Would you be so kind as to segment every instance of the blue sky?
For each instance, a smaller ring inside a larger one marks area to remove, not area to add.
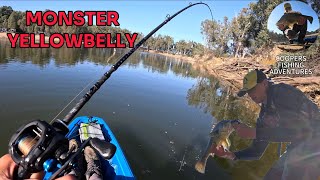
[[[0,6],[7,5],[5,6],[10,6],[15,10],[23,11],[28,10],[33,10],[31,11],[50,9],[56,11],[71,11],[80,10],[84,11],[91,10],[104,10],[102,11],[114,10],[119,13],[119,22],[121,28],[126,28],[133,32],[141,32],[146,35],[148,33],[163,21],[164,21],[167,14],[171,15],[175,13],[186,6],[191,2],[195,3],[200,1],[136,1],[132,0],[128,1],[120,0],[122,1],[82,1],[78,0],[68,1],[17,1],[12,1],[0,0]],[[210,12],[206,6],[202,5],[197,5],[187,10],[172,20],[157,32],[164,35],[169,35],[173,37],[176,42],[182,39],[195,41],[203,43],[203,37],[200,30],[201,22],[207,19],[211,19]],[[242,8],[246,7],[251,2],[256,2],[247,0],[243,1],[237,0],[235,1],[202,1],[209,5],[213,12],[214,19],[218,20],[222,20],[225,15],[230,19],[236,15]]]
[[[309,21],[308,22],[308,31],[313,31],[319,29],[319,24],[318,17],[314,10],[308,5],[304,3],[296,1],[290,1],[291,6],[293,11],[298,11],[305,15],[312,16],[313,18],[313,22],[311,25]],[[276,33],[282,34],[282,31],[279,30],[276,25],[277,22],[281,17],[284,13],[284,3],[279,4],[275,9],[274,9],[269,17],[268,22],[268,29],[271,31],[278,32]]]

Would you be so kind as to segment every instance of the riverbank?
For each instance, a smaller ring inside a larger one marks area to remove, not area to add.
[[[7,37],[7,33],[1,32],[0,35],[0,39],[9,39]],[[11,33],[14,35],[16,33]]]
[[[144,52],[159,54],[169,57],[182,60],[190,63],[194,69],[201,72],[206,75],[213,76],[221,81],[221,84],[227,87],[231,87],[231,92],[235,93],[241,88],[242,84],[242,80],[244,76],[249,70],[258,68],[264,70],[266,74],[270,76],[270,71],[272,67],[276,62],[276,56],[282,52],[277,48],[269,50],[265,50],[251,57],[241,58],[232,58],[228,57],[216,58],[213,54],[209,54],[202,56],[190,57],[165,53],[156,52],[151,50]],[[314,65],[310,67],[312,67],[313,75],[311,76],[291,77],[283,75],[276,77],[272,78],[275,83],[286,83],[298,88],[308,96],[312,100],[320,107],[320,66],[318,62],[320,61],[319,55],[316,60],[313,61]],[[0,40],[4,40],[8,41],[7,33],[0,33]],[[36,35],[34,40],[39,41],[39,35]],[[49,37],[46,37],[46,40],[49,40]]]
[[[309,98],[319,106],[320,106],[320,82],[319,65],[313,66],[311,70],[314,74],[311,76],[306,76],[302,75],[299,77],[291,77],[284,75],[280,75],[276,77],[271,77],[273,76],[270,72],[276,62],[276,56],[282,52],[277,48],[269,50],[265,50],[265,51],[251,57],[241,58],[229,58],[231,57],[223,58],[217,58],[212,55],[207,55],[200,57],[188,57],[180,55],[176,55],[165,53],[161,53],[153,51],[148,51],[151,53],[155,53],[170,57],[172,58],[184,60],[192,64],[192,67],[201,72],[207,75],[216,77],[220,80],[223,85],[230,87],[232,92],[235,93],[242,87],[242,80],[245,74],[250,70],[258,68],[263,70],[276,83],[285,83],[296,87],[306,94]],[[316,61],[320,62],[320,57],[318,57]]]

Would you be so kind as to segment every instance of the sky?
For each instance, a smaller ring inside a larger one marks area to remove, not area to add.
[[[184,1],[180,0],[170,1],[169,0],[163,1],[136,1],[132,0],[126,1],[122,0],[114,1],[109,0],[107,1],[87,1],[81,0],[65,1],[59,0],[53,1],[49,0],[43,1],[37,1],[33,0],[29,1],[14,1],[0,0],[0,6],[11,6],[14,10],[23,11],[29,10],[34,11],[42,11],[46,9],[57,11],[74,11],[78,10],[85,11],[93,10],[106,11],[113,10],[119,12],[119,18],[120,28],[125,28],[133,32],[142,32],[145,36],[157,26],[164,21],[167,15],[168,14],[172,15],[181,9],[187,6],[190,2],[195,3],[200,1]],[[211,15],[209,9],[204,5],[197,5],[192,7],[180,14],[159,30],[156,34],[168,35],[174,38],[175,43],[176,42],[183,39],[188,41],[189,40],[201,43],[204,43],[203,35],[201,33],[201,22],[207,19],[211,19]],[[243,8],[247,7],[250,2],[256,2],[254,1],[246,0],[224,1],[221,0],[217,1],[201,1],[208,4],[211,8],[214,20],[223,20],[224,15],[231,19]]]
[[[311,25],[309,21],[308,22],[308,31],[313,31],[319,29],[319,24],[318,17],[315,11],[308,5],[304,3],[296,1],[290,1],[291,6],[293,11],[298,11],[302,13],[304,15],[312,16],[313,18],[313,22]],[[279,30],[276,25],[277,22],[281,17],[284,13],[284,3],[279,4],[275,9],[274,9],[269,17],[268,22],[268,26],[267,26],[270,31],[273,31],[277,33],[282,34],[282,31]]]

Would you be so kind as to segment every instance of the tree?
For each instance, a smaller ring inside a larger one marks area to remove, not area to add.
[[[4,6],[0,7],[0,16],[4,16],[5,15],[10,16],[10,15],[13,11],[13,10],[11,6]]]
[[[154,46],[155,42],[155,36],[151,36],[145,43],[145,47],[146,45],[149,52],[150,48],[151,50],[154,49],[155,49],[155,44]]]
[[[248,10],[249,10],[251,26],[249,28],[249,32],[250,38],[254,39],[257,43],[255,43],[255,48],[258,48],[263,47],[266,45],[270,45],[269,37],[267,33],[267,21],[273,9],[279,4],[283,2],[283,0],[276,0],[272,1],[262,0],[258,0],[258,2],[254,3],[250,3]]]
[[[193,42],[192,53],[193,57],[195,55],[200,55],[200,56],[204,55],[205,49],[205,47],[200,43]]]
[[[161,51],[165,49],[165,45],[163,36],[160,34],[159,33],[157,37],[156,35],[155,42],[155,50],[159,51],[160,49]]]
[[[215,29],[219,28],[218,27],[218,23],[216,21],[206,20],[201,23],[201,34],[205,35],[204,36],[204,38],[206,42],[206,44],[209,49],[213,49],[213,45],[215,41],[217,38],[215,33]]]
[[[17,14],[14,10],[14,13],[13,11],[9,17],[8,22],[8,28],[16,29],[17,27]]]
[[[7,28],[8,24],[8,21],[7,23],[8,19],[9,16],[8,15],[4,15],[0,17],[0,27]]]
[[[133,45],[135,45],[143,39],[144,37],[143,33],[139,32],[141,33],[136,33],[138,34],[136,40],[135,39],[135,44]],[[143,46],[146,44],[141,45]]]
[[[3,23],[3,27],[6,28],[8,28],[8,20],[6,18]]]
[[[310,4],[313,9],[317,14],[320,21],[320,1],[318,0],[307,0],[307,3]]]
[[[26,28],[26,31],[29,33],[33,33],[34,31],[34,27],[37,25],[34,24],[32,24]]]
[[[216,55],[220,56],[229,52],[229,48],[228,44],[231,39],[231,35],[230,24],[227,17],[226,18],[225,16],[223,21],[218,21],[206,20],[201,23],[201,33],[205,35],[205,37],[206,43],[209,49],[213,50]]]
[[[17,23],[18,27],[22,32],[26,32],[27,30],[26,22],[26,18],[25,14],[24,14],[21,19],[19,19]]]
[[[249,46],[248,42],[249,36],[249,28],[251,24],[250,19],[250,15],[248,14],[248,10],[247,8],[243,8],[239,14],[232,19],[231,25],[230,29],[232,34],[231,36],[232,42],[232,50],[234,54],[235,57],[238,57],[240,52],[242,51],[243,52],[244,47],[245,47]]]
[[[168,53],[170,49],[173,45],[174,41],[172,37],[167,35],[165,37],[164,35],[164,40],[166,48],[167,53]]]
[[[41,26],[35,25],[33,29],[33,32],[37,34],[39,32],[41,28]]]
[[[185,40],[181,40],[176,43],[176,48],[179,54],[181,54],[185,55],[186,54],[187,46],[188,45],[186,41]]]

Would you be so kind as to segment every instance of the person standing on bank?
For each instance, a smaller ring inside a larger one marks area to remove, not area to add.
[[[299,90],[289,85],[281,83],[277,84],[270,82],[262,71],[256,69],[246,74],[243,80],[243,88],[239,91],[238,96],[243,97],[246,93],[256,104],[261,104],[261,108],[259,116],[257,120],[256,128],[249,127],[243,124],[234,124],[235,131],[241,138],[253,139],[252,145],[246,149],[236,152],[225,152],[221,147],[217,149],[216,155],[225,158],[233,160],[258,160],[263,154],[270,142],[291,142],[286,151],[267,173],[264,180],[274,180],[278,179],[287,180],[301,180],[306,179],[311,180],[320,176],[320,172],[318,168],[320,164],[320,158],[316,154],[320,147],[316,147],[320,141],[319,134],[319,127],[320,115],[318,107]]]

